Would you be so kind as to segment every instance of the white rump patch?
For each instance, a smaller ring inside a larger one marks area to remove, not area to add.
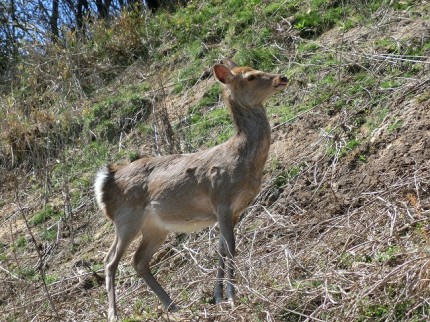
[[[103,209],[105,208],[105,204],[103,202],[103,192],[106,180],[108,178],[109,174],[109,170],[107,167],[103,167],[103,168],[99,170],[96,176],[94,185],[94,189],[96,200],[100,208]]]

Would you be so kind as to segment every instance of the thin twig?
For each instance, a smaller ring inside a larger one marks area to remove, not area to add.
[[[35,248],[38,255],[39,261],[38,270],[39,270],[42,281],[43,286],[49,303],[55,315],[57,321],[61,321],[61,319],[59,315],[55,305],[53,301],[47,286],[46,281],[43,261],[43,257],[40,251],[38,244],[34,235],[31,229],[25,214],[25,212],[20,203],[19,197],[18,194],[18,190],[16,189],[15,197],[15,201],[17,205],[23,219],[25,223],[25,225],[33,243]]]

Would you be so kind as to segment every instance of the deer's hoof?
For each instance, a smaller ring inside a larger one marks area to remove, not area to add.
[[[173,303],[172,303],[168,306],[167,310],[169,310],[167,311],[173,313],[178,312],[178,307]]]
[[[108,312],[108,321],[111,322],[117,321],[117,314],[115,310],[113,309],[109,309]]]

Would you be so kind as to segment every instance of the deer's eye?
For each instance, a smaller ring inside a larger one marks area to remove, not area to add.
[[[254,75],[249,75],[247,78],[248,81],[252,81],[256,79],[256,76]]]

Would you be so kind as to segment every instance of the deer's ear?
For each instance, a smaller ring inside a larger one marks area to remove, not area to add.
[[[222,63],[229,68],[232,69],[239,66],[238,65],[238,64],[233,61],[233,60],[229,58],[224,58],[226,59],[223,59]]]
[[[214,66],[214,73],[216,77],[220,82],[224,84],[228,84],[233,80],[234,76],[231,72],[229,68],[224,65],[222,65],[218,64]]]

